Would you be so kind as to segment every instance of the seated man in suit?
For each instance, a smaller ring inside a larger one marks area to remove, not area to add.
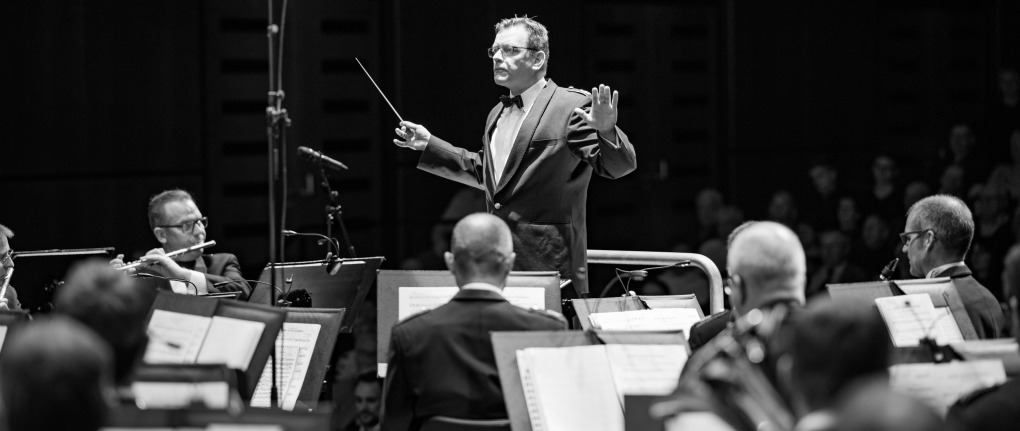
[[[239,299],[247,298],[250,292],[250,287],[241,273],[239,263],[235,255],[226,253],[203,254],[202,250],[192,251],[169,259],[165,254],[206,242],[206,229],[208,222],[197,207],[191,195],[183,190],[175,189],[165,191],[154,196],[149,202],[148,213],[150,228],[162,247],[150,250],[142,259],[152,264],[137,271],[138,274],[149,274],[159,278],[184,280],[170,280],[169,284],[171,289],[178,293],[187,294],[201,294],[221,292],[240,292]],[[115,266],[122,265],[123,254],[110,262]]]
[[[1017,407],[1020,399],[1020,379],[1014,376],[1003,384],[979,390],[960,399],[948,410],[947,421],[960,430],[967,431],[971,430],[994,431],[1015,429],[1020,421],[1020,411]],[[1004,285],[1011,311],[1010,315],[1013,335],[1020,341],[1020,288],[1020,249],[1014,249],[1006,258],[1006,271],[1003,277]]]
[[[790,405],[798,420],[797,430],[820,430],[831,429],[837,421],[837,405],[839,400],[863,382],[884,378],[891,358],[892,347],[885,324],[874,305],[837,303],[827,299],[815,301],[794,319],[785,341],[789,343],[788,353],[777,361],[778,380],[788,388]]]
[[[776,380],[776,363],[789,349],[788,334],[792,319],[805,304],[806,256],[797,235],[786,226],[775,222],[760,221],[742,225],[732,234],[726,258],[733,320],[728,326],[720,317],[709,327],[692,328],[692,339],[702,331],[715,331],[700,338],[708,341],[692,355],[682,372],[672,405],[677,406],[678,420],[682,420],[686,412],[712,412],[735,429],[751,429],[762,420],[793,423],[794,417]],[[755,404],[762,408],[744,408]]]
[[[382,430],[418,430],[424,422],[436,417],[451,417],[463,419],[505,419],[507,415],[490,335],[493,331],[557,330],[566,328],[566,320],[543,311],[529,310],[510,304],[501,294],[514,259],[511,233],[506,223],[494,215],[478,213],[465,217],[454,227],[450,250],[444,257],[460,289],[451,301],[441,307],[412,316],[396,324],[392,331],[383,399]]]
[[[964,306],[980,338],[999,338],[1004,332],[1006,323],[1000,305],[991,292],[976,280],[964,261],[974,235],[975,226],[971,212],[964,202],[950,195],[935,195],[920,200],[910,207],[906,221],[905,232],[900,234],[904,252],[908,256],[911,276],[929,278],[950,277],[957,288]]]
[[[125,397],[130,394],[130,378],[135,366],[141,359],[148,342],[145,326],[149,311],[155,297],[155,290],[145,286],[97,259],[78,263],[69,272],[65,284],[55,293],[55,312],[72,318],[90,328],[108,344],[113,353],[114,371],[113,380]]]
[[[13,231],[0,223],[0,286],[5,282],[10,283],[6,279],[7,270],[14,267],[13,256],[12,257],[13,250],[10,248],[9,239],[14,236]],[[0,309],[16,311],[21,310],[21,305],[16,292],[13,286],[8,285],[7,289],[0,301]]]
[[[732,309],[717,313],[692,326],[689,341],[692,349],[696,350],[720,333],[735,317],[739,317],[754,309],[769,309],[778,304],[799,307],[805,303],[806,267],[806,258],[800,241],[792,231],[779,223],[750,221],[738,226],[729,236],[727,248],[727,286],[730,296]],[[745,230],[750,230],[749,235],[743,236]]]
[[[48,430],[53,431],[96,431],[104,424],[112,399],[110,372],[112,367],[109,349],[103,341],[87,328],[73,320],[58,316],[29,323],[15,330],[5,344],[0,361],[0,397],[2,429],[12,431]]]

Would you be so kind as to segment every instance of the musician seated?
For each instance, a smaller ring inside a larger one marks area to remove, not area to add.
[[[78,263],[70,269],[64,285],[55,293],[55,313],[70,317],[92,330],[110,346],[113,357],[113,380],[123,398],[130,394],[130,378],[136,366],[141,360],[148,342],[145,323],[155,296],[155,291],[130,278],[122,271],[115,270],[100,260],[96,259]]]
[[[10,281],[6,280],[8,268],[14,269],[14,264],[12,254],[13,250],[10,247],[8,239],[14,236],[13,231],[0,223],[0,287],[5,283],[8,283],[6,291],[0,299],[0,309],[7,310],[17,311],[21,310],[21,305],[14,287],[10,285]]]
[[[89,329],[79,323],[61,316],[55,316],[36,320],[13,332],[6,341],[0,361],[0,405],[4,409],[0,418],[0,428],[9,431],[33,431],[37,430],[64,431],[94,431],[100,429],[109,411],[111,390],[110,386],[111,354],[105,343]]]
[[[882,382],[889,364],[892,347],[885,324],[874,306],[856,304],[836,303],[829,300],[822,300],[813,303],[795,317],[789,332],[783,338],[790,352],[777,360],[777,379],[789,389],[789,404],[798,420],[797,431],[832,429],[837,420],[837,402],[865,382]]]
[[[136,275],[160,278],[161,287],[169,286],[174,292],[184,294],[201,294],[225,292],[239,292],[239,299],[248,298],[250,287],[241,273],[239,263],[235,255],[226,253],[203,254],[202,250],[191,251],[171,257],[168,254],[206,242],[206,229],[209,220],[203,216],[189,193],[175,188],[155,195],[149,202],[148,217],[153,234],[163,246],[149,251],[140,259],[147,264],[136,271]],[[116,267],[123,265],[122,254],[110,263]]]

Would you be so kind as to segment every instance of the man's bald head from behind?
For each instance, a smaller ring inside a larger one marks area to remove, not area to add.
[[[445,253],[445,259],[448,267],[455,276],[458,286],[474,282],[483,282],[502,288],[505,284],[506,278],[513,265],[514,258],[512,236],[506,223],[498,217],[484,213],[475,213],[465,217],[457,223],[452,234],[451,251]]]
[[[804,289],[806,278],[806,260],[803,248],[796,234],[784,225],[773,222],[763,221],[747,225],[734,236],[730,245],[727,256],[727,268],[731,278],[731,301],[736,315],[742,315],[753,309],[776,302],[789,301],[804,303]]]

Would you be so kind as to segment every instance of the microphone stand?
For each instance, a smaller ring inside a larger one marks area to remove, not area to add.
[[[284,226],[286,221],[287,187],[286,152],[286,129],[292,123],[286,110],[282,106],[285,93],[282,88],[282,68],[283,34],[288,0],[282,2],[280,25],[274,24],[274,7],[273,0],[268,0],[268,23],[267,28],[269,89],[266,116],[267,152],[269,249],[268,260],[273,269],[270,273],[270,285],[277,286],[277,262],[283,262],[283,235],[279,226]],[[272,375],[271,377],[270,408],[279,408],[279,389],[277,383],[278,374],[277,369],[278,361],[275,343],[270,355]],[[277,300],[276,291],[271,288],[269,298],[270,306],[275,306]],[[277,205],[281,216],[277,217]]]
[[[349,235],[342,217],[342,208],[340,204],[338,192],[334,191],[331,186],[329,179],[322,161],[321,160],[316,162],[319,168],[319,172],[322,179],[321,185],[326,189],[329,200],[329,204],[325,207],[326,217],[326,238],[333,238],[332,231],[333,222],[336,220],[340,229],[341,234],[351,258],[357,258],[354,246],[350,239]],[[329,263],[333,263],[331,259]],[[336,253],[339,254],[339,249]],[[339,256],[334,257],[339,258]]]

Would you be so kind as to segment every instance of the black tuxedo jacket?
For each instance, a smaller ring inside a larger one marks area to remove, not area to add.
[[[565,329],[565,322],[543,311],[529,310],[512,305],[496,292],[464,288],[458,292],[450,302],[433,310],[412,316],[396,324],[392,330],[382,409],[382,431],[417,430],[429,418],[436,415],[467,419],[502,419],[507,415],[490,335],[493,331],[556,330]]]
[[[958,290],[965,309],[973,324],[980,339],[999,338],[1003,336],[1007,324],[999,304],[993,294],[973,277],[971,271],[965,266],[960,265],[951,267],[936,275],[936,277],[951,277]]]
[[[420,158],[418,167],[423,170],[485,191],[488,211],[506,221],[510,227],[517,256],[514,269],[530,271],[559,271],[562,277],[571,278],[578,292],[587,293],[586,236],[586,202],[587,188],[593,172],[607,178],[618,178],[636,169],[636,152],[625,134],[617,127],[618,145],[611,144],[598,137],[596,131],[574,112],[575,108],[589,108],[591,103],[588,93],[580,90],[559,87],[549,79],[523,122],[498,183],[494,181],[493,164],[488,151],[490,138],[504,106],[497,104],[489,113],[482,139],[482,149],[474,152],[457,147],[433,136]]]

